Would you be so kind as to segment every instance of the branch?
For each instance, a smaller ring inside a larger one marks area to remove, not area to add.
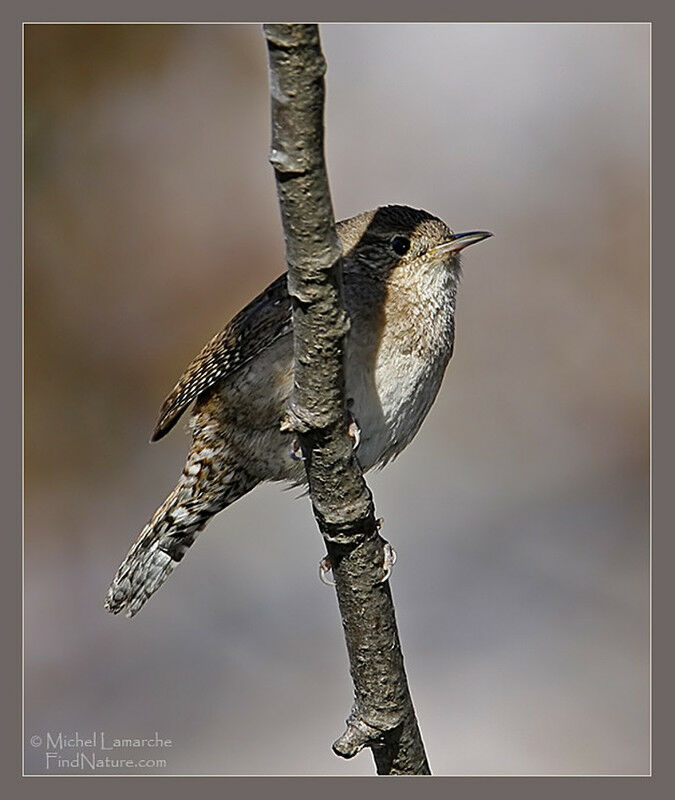
[[[345,732],[332,746],[336,754],[349,759],[365,747],[371,747],[379,774],[430,774],[405,674],[389,583],[383,579],[383,540],[379,534],[372,497],[353,452],[347,426],[343,364],[344,338],[350,323],[342,299],[341,248],[336,232],[323,152],[324,61],[316,25],[266,24],[264,30],[269,53],[272,112],[272,143],[270,160],[274,168],[286,245],[289,293],[292,298],[294,342],[294,387],[285,427],[297,433],[304,456],[313,510],[331,562],[356,694]]]

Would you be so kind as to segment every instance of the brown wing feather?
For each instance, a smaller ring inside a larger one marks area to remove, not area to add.
[[[176,385],[164,402],[151,441],[156,441],[168,433],[188,406],[203,392],[244,365],[258,353],[292,330],[290,301],[287,291],[286,274],[277,279],[232,319],[230,323],[211,340],[188,366]]]

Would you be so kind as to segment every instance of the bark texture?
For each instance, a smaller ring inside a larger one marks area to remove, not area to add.
[[[316,24],[266,24],[264,30],[269,54],[272,113],[272,142],[270,160],[274,168],[286,245],[289,293],[292,299],[294,340],[294,390],[285,425],[297,433],[305,459],[312,506],[331,561],[356,697],[343,734],[332,746],[336,754],[349,759],[365,747],[371,747],[379,774],[430,774],[406,678],[390,589],[383,570],[383,544],[371,494],[364,480],[348,434],[343,371],[343,345],[349,322],[341,297],[341,252],[337,236],[323,153],[324,74],[326,68]]]

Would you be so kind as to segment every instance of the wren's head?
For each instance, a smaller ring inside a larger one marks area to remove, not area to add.
[[[343,256],[353,262],[360,263],[367,269],[379,271],[383,278],[387,279],[400,268],[408,272],[430,273],[440,269],[447,269],[459,275],[459,253],[464,248],[492,236],[488,231],[475,231],[456,234],[441,220],[425,211],[397,205],[384,206],[338,223],[337,230],[343,245]]]

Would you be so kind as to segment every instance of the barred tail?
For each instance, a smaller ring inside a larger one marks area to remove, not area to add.
[[[106,596],[105,605],[107,610],[114,614],[124,611],[127,617],[132,617],[137,613],[153,593],[157,591],[184,556],[210,518],[254,487],[257,482],[239,474],[237,480],[228,481],[218,486],[218,491],[204,491],[187,471],[173,490],[142,531],[139,537],[118,569]]]

